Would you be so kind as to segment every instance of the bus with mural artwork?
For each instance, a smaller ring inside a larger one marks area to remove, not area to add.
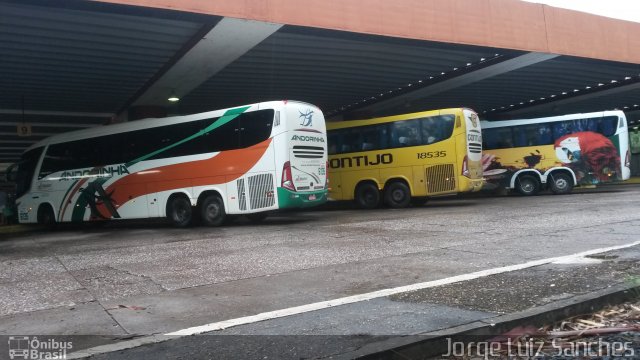
[[[480,122],[476,113],[470,109],[455,108],[404,114],[374,119],[333,122],[328,123],[330,200],[354,200],[357,206],[364,209],[376,208],[383,203],[392,208],[403,208],[412,203],[421,204],[427,201],[429,197],[449,195],[480,190],[482,186],[482,167],[481,162],[482,146]]]
[[[20,222],[50,225],[60,222],[81,222],[120,219],[132,219],[165,217],[176,226],[185,227],[197,219],[210,226],[219,226],[228,215],[245,215],[253,221],[262,220],[271,210],[309,207],[324,203],[327,198],[327,174],[326,131],[323,113],[313,105],[295,101],[273,101],[190,115],[141,120],[77,131],[50,137],[31,146],[13,168],[11,176],[17,184],[17,209]]]
[[[507,188],[526,196],[538,194],[541,190],[548,189],[555,194],[569,194],[575,186],[600,184],[626,180],[630,177],[630,158],[629,139],[626,116],[622,111],[605,111],[599,112],[520,120],[496,121],[482,121],[483,143],[483,166],[487,189]]]

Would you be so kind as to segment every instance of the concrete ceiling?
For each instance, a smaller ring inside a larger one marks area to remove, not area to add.
[[[96,126],[124,118],[129,106],[148,105],[167,107],[170,113],[191,113],[274,99],[297,99],[321,106],[326,115],[335,119],[361,117],[455,106],[472,107],[485,118],[497,119],[623,108],[632,119],[640,118],[640,65],[519,50],[397,38],[165,10],[81,1],[55,1],[22,1],[0,1],[0,162],[14,162],[26,147],[46,136],[85,127]],[[16,127],[24,123],[32,124],[32,136],[17,137]],[[166,101],[171,92],[182,98],[175,104]]]

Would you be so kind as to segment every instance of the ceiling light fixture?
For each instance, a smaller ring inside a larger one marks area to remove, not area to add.
[[[175,94],[175,90],[172,90],[170,95],[168,99],[167,100],[171,102],[177,102],[181,99]]]

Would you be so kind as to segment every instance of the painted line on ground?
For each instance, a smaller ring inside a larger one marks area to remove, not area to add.
[[[93,355],[124,350],[183,337],[221,330],[233,327],[305,313],[338,306],[360,302],[402,293],[467,281],[489,276],[510,272],[553,263],[562,263],[583,257],[632,247],[640,245],[640,241],[627,244],[589,250],[573,254],[536,260],[518,264],[483,270],[471,273],[458,275],[446,278],[387,289],[325,301],[318,302],[249,316],[226,320],[180,330],[160,335],[153,335],[106,345],[97,346],[92,348],[81,350],[68,354],[67,359],[76,359],[85,358]]]

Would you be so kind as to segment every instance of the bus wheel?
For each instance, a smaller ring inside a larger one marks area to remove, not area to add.
[[[193,211],[191,203],[187,197],[183,195],[176,195],[171,197],[167,205],[167,216],[169,220],[174,226],[179,227],[184,227],[189,226],[191,222],[193,217]]]
[[[253,213],[245,215],[250,222],[254,223],[258,223],[263,221],[263,220],[267,218],[268,214],[267,212],[260,212],[258,213]]]
[[[355,201],[358,207],[362,209],[373,209],[379,206],[380,198],[380,192],[375,184],[369,183],[362,183],[356,188],[355,195]]]
[[[200,207],[201,219],[204,224],[208,226],[220,226],[225,221],[226,215],[223,200],[216,194],[210,194],[204,198]]]
[[[540,184],[536,178],[530,175],[520,175],[516,180],[516,189],[521,195],[526,196],[530,196],[535,195],[539,192]]]
[[[553,193],[557,195],[568,194],[572,192],[573,186],[573,178],[568,173],[564,172],[551,173],[550,177],[552,181],[550,183],[550,188]]]
[[[56,227],[56,223],[55,216],[53,210],[51,206],[47,204],[44,204],[39,207],[37,216],[37,220],[38,224],[46,227],[52,229]]]
[[[392,208],[405,208],[410,204],[411,200],[411,195],[409,187],[405,183],[398,181],[391,183],[385,187],[384,196],[384,200],[386,205]]]

